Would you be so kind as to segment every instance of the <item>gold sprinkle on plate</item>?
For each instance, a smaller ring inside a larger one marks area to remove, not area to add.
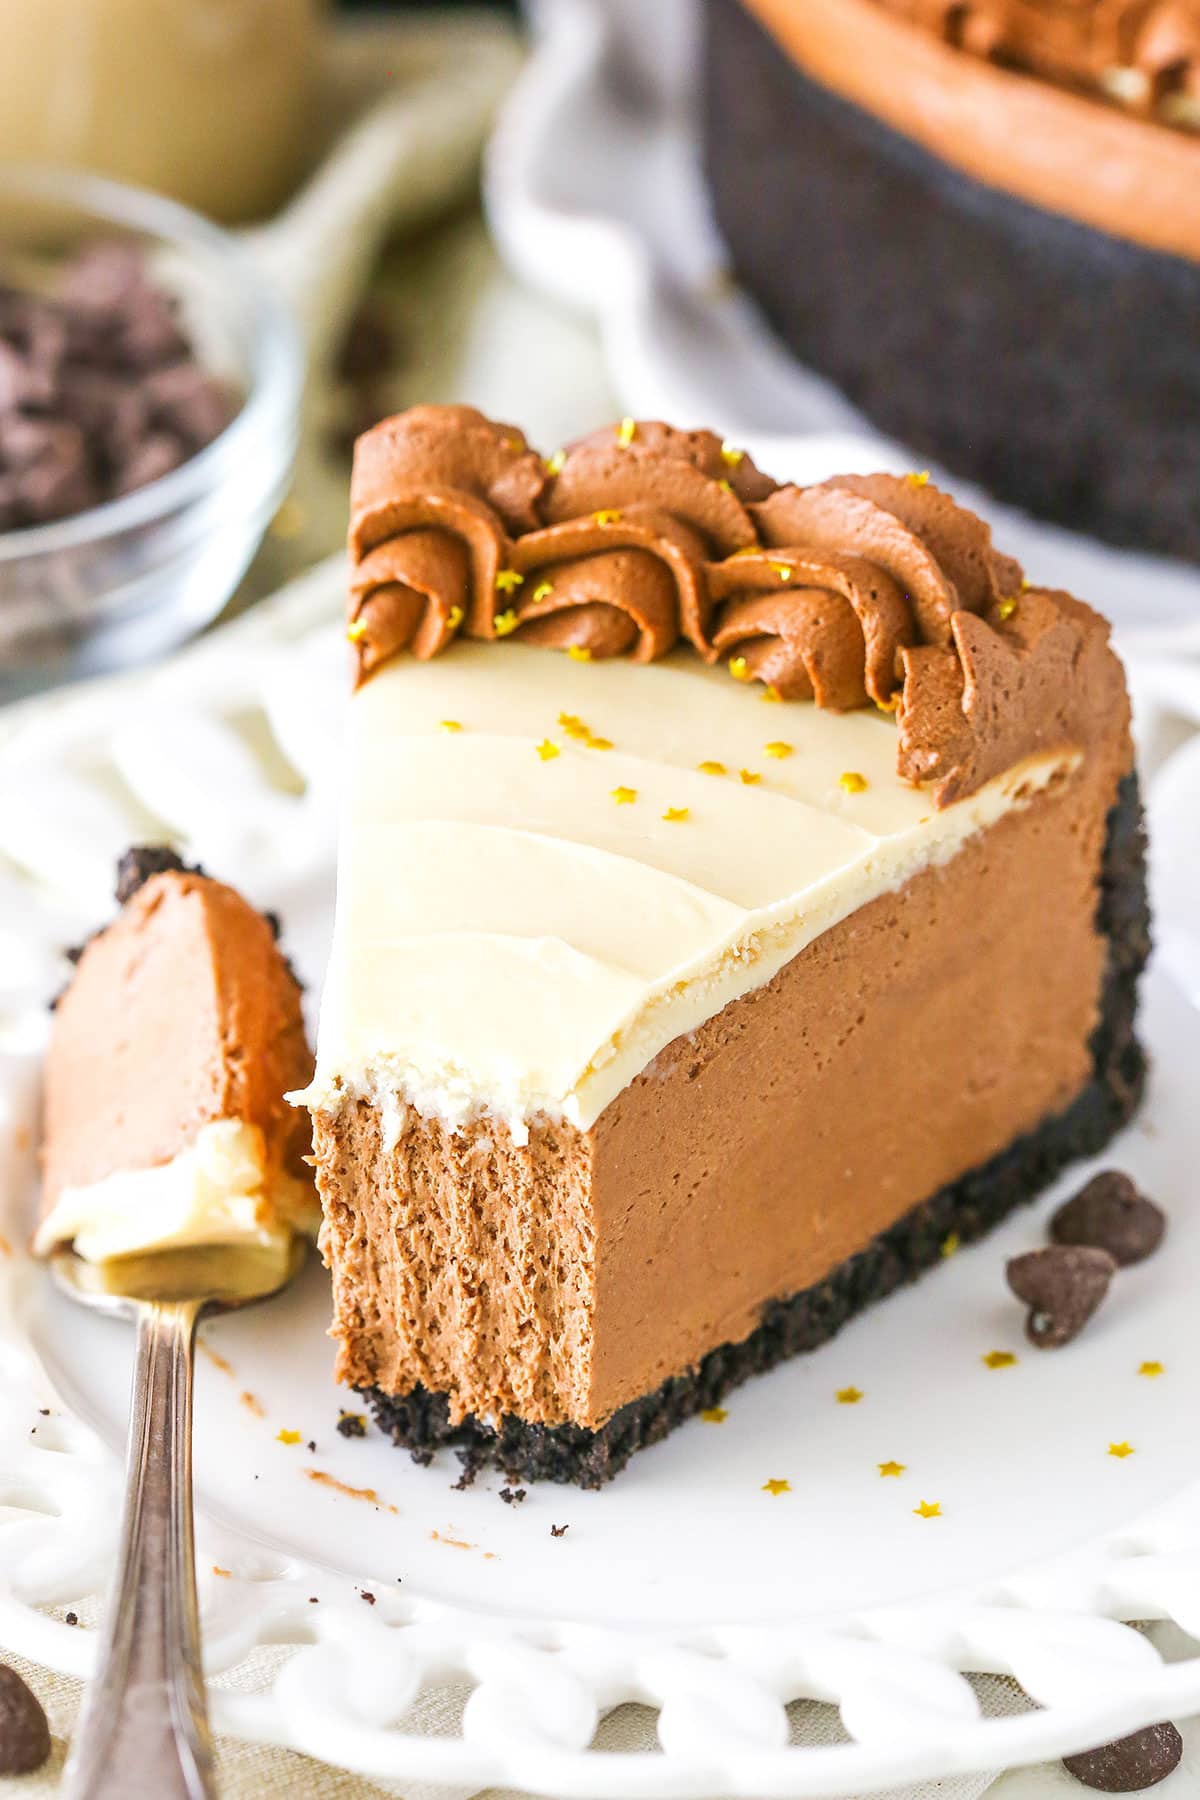
[[[1161,1376],[1165,1371],[1165,1365],[1159,1360],[1148,1360],[1141,1363],[1137,1371],[1139,1376],[1150,1378]]]
[[[712,1424],[721,1424],[728,1418],[727,1410],[719,1406],[715,1406],[701,1410],[700,1417],[704,1422]]]
[[[913,1509],[914,1515],[925,1519],[943,1516],[941,1512],[940,1503],[921,1500],[917,1507]]]
[[[773,1477],[764,1483],[761,1491],[776,1495],[790,1492],[790,1480]]]
[[[868,783],[865,777],[858,771],[845,771],[840,775],[838,784],[846,793],[857,794],[866,791]]]
[[[663,813],[662,817],[665,822],[685,822],[689,816],[689,807],[668,807]]]
[[[778,740],[774,740],[765,744],[764,748],[767,755],[778,760],[782,760],[792,756],[795,747],[789,742]]]
[[[1005,1350],[995,1349],[983,1355],[981,1359],[984,1365],[990,1370],[998,1370],[1013,1366],[1017,1363],[1018,1359],[1014,1353]]]
[[[721,762],[714,760],[704,760],[697,765],[699,772],[712,776],[724,776],[727,772],[726,766]]]
[[[1107,1454],[1118,1459],[1124,1459],[1135,1454],[1134,1448],[1126,1441],[1109,1443]]]
[[[557,758],[560,754],[560,747],[551,740],[545,738],[535,747],[540,760],[547,761]]]
[[[890,1460],[877,1464],[880,1478],[898,1477],[905,1472],[906,1465],[894,1460]]]
[[[617,805],[635,803],[639,790],[620,785],[611,790],[611,797]]]
[[[593,653],[587,646],[576,644],[569,644],[567,648],[567,655],[571,660],[583,663],[590,662]]]
[[[850,1405],[859,1403],[864,1397],[863,1391],[854,1386],[849,1386],[836,1391],[835,1397],[838,1404]]]

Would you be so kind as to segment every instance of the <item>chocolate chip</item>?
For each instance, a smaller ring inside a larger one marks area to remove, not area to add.
[[[64,1622],[69,1626],[73,1627],[78,1625],[78,1615],[73,1611],[68,1611],[65,1615]]]
[[[376,1597],[374,1593],[366,1590],[360,1590],[362,1600],[373,1607],[376,1603]]]
[[[1097,1175],[1055,1212],[1050,1224],[1050,1236],[1059,1244],[1095,1246],[1108,1252],[1120,1266],[1132,1265],[1147,1258],[1159,1247],[1166,1228],[1166,1216],[1153,1201],[1141,1194],[1129,1175],[1110,1169]]]
[[[1164,1721],[1097,1749],[1062,1759],[1065,1769],[1085,1786],[1104,1793],[1133,1793],[1143,1791],[1160,1783],[1179,1765],[1183,1750],[1183,1741],[1175,1726]]]
[[[361,1415],[345,1412],[340,1415],[337,1426],[339,1434],[348,1439],[365,1438],[367,1434],[365,1420]]]
[[[51,1754],[51,1737],[45,1713],[38,1699],[18,1673],[9,1666],[0,1664],[0,1775],[9,1776],[29,1773],[41,1767]]]
[[[564,1537],[570,1526],[566,1524],[559,1526],[552,1524],[550,1528],[551,1536],[555,1538],[559,1538]]]
[[[1117,1264],[1109,1252],[1093,1247],[1061,1245],[1026,1253],[1009,1261],[1005,1270],[1010,1288],[1030,1309],[1025,1330],[1031,1342],[1039,1348],[1059,1347],[1071,1341],[1080,1332],[1105,1297]]]
[[[520,1487],[512,1488],[505,1486],[500,1491],[500,1498],[508,1506],[519,1504],[526,1498],[526,1490]]]

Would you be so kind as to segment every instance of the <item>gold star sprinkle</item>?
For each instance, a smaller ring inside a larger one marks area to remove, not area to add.
[[[930,474],[929,469],[908,472],[904,478],[907,484],[916,489],[922,488],[930,482]]]
[[[1108,1444],[1108,1454],[1118,1459],[1124,1459],[1135,1453],[1134,1448],[1126,1441],[1122,1441]]]
[[[1165,1366],[1161,1361],[1152,1360],[1142,1362],[1137,1371],[1139,1376],[1153,1378],[1162,1375],[1165,1371]]]
[[[502,638],[510,634],[517,629],[520,622],[518,615],[514,609],[510,608],[497,614],[493,620],[495,634],[498,638]]]
[[[944,1258],[952,1257],[960,1248],[959,1233],[951,1231],[942,1241],[939,1247],[940,1255]]]
[[[571,644],[567,646],[568,657],[572,660],[578,662],[590,662],[592,653],[587,646],[576,644]]]
[[[450,733],[457,733],[462,731],[463,727],[460,721],[453,719],[444,719],[439,722],[439,727],[444,731]]]
[[[661,817],[667,822],[685,822],[689,816],[689,807],[668,807]]]
[[[732,493],[732,489],[731,485],[727,479],[718,479],[717,486],[727,493]]]
[[[367,626],[364,620],[359,619],[354,621],[347,627],[346,636],[351,643],[356,643],[364,637],[367,630]]]
[[[446,623],[447,629],[456,630],[461,626],[464,616],[464,608],[460,605],[453,605],[447,614]]]
[[[1021,587],[1022,591],[1028,591],[1032,585],[1030,578],[1027,576],[1022,576],[1021,583]]]
[[[748,785],[755,785],[760,783],[762,779],[761,773],[752,771],[744,768],[740,770],[740,779],[743,784]]]
[[[792,566],[782,563],[773,563],[770,565],[777,578],[784,582],[788,582],[792,579],[793,571]]]
[[[836,1392],[835,1398],[838,1404],[850,1405],[859,1403],[864,1396],[862,1391],[853,1386],[849,1386]]]
[[[590,735],[590,729],[582,719],[576,715],[563,711],[558,714],[557,722],[560,728],[571,738],[586,740]]]
[[[775,740],[767,743],[764,747],[766,754],[773,758],[781,760],[789,757],[793,754],[794,746],[786,741]]]
[[[906,1465],[892,1460],[877,1464],[878,1471],[881,1478],[898,1477],[905,1471]]]
[[[991,1370],[998,1370],[1013,1366],[1017,1363],[1017,1356],[1009,1351],[996,1349],[984,1354],[981,1359],[985,1366]]]
[[[553,592],[553,586],[551,582],[547,581],[542,581],[533,591],[532,598],[534,602],[538,602],[550,596]]]
[[[616,430],[616,438],[619,445],[626,448],[632,443],[636,432],[636,421],[631,417],[626,416],[622,419]]]
[[[775,684],[771,683],[766,685],[761,696],[762,701],[768,703],[781,703],[783,697],[779,689]]]
[[[704,760],[697,765],[699,771],[711,776],[724,776],[727,772],[726,767],[723,763],[713,760]]]
[[[913,1509],[914,1515],[924,1518],[942,1517],[940,1503],[921,1500],[917,1507]]]
[[[611,791],[611,797],[617,805],[630,804],[636,802],[638,790],[624,786],[618,786]]]
[[[1011,596],[1001,599],[997,606],[997,615],[1001,621],[1006,621],[1014,615],[1017,609],[1017,599]]]
[[[620,510],[608,509],[601,509],[592,513],[593,522],[602,527],[618,523],[621,518]]]
[[[500,569],[495,578],[495,589],[507,595],[513,592],[523,584],[524,576],[516,570],[510,569]]]
[[[560,755],[560,747],[548,738],[542,740],[536,747],[539,758],[544,761],[552,760]]]
[[[790,1491],[790,1482],[786,1479],[772,1478],[763,1484],[762,1490],[776,1496]]]
[[[720,453],[723,461],[730,467],[737,467],[745,457],[746,452],[732,444],[730,440],[726,439],[721,444]]]
[[[559,449],[546,459],[545,467],[549,475],[556,476],[562,471],[566,460],[566,454],[563,449]]]
[[[738,655],[731,658],[727,666],[732,677],[736,680],[745,681],[750,678],[750,671],[747,659],[743,656]]]
[[[701,1411],[700,1416],[703,1421],[712,1424],[721,1424],[728,1418],[727,1410],[719,1406],[714,1406]]]
[[[865,777],[857,771],[844,771],[839,778],[839,786],[848,793],[853,794],[861,793],[867,789],[868,783]]]
[[[613,742],[605,737],[593,735],[589,733],[584,740],[586,747],[593,750],[602,751],[612,750]]]
[[[297,1430],[281,1429],[277,1435],[277,1441],[289,1446],[301,1443],[301,1433]]]

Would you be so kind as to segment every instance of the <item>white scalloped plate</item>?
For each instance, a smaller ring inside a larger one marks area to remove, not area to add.
[[[207,1652],[212,1669],[233,1669],[256,1643],[300,1647],[259,1693],[214,1692],[218,1727],[378,1775],[590,1795],[832,1794],[1036,1759],[1200,1706],[1200,1661],[1165,1666],[1143,1636],[1113,1621],[1164,1617],[1200,1630],[1200,1439],[1194,1431],[1200,1214],[1190,1203],[1200,1135],[1189,1075],[1200,1065],[1200,1020],[1162,973],[1148,983],[1146,1029],[1158,1063],[1147,1109],[1113,1154],[1172,1210],[1170,1249],[1119,1282],[1085,1337],[1055,1356],[1028,1350],[1001,1275],[1005,1255],[1040,1242],[1048,1201],[851,1326],[835,1343],[737,1392],[723,1424],[692,1422],[598,1495],[535,1486],[521,1505],[503,1505],[494,1475],[459,1493],[450,1457],[423,1471],[379,1438],[340,1438],[319,1268],[271,1307],[208,1325],[198,1388],[196,1448]],[[279,603],[152,676],[87,690],[14,717],[0,744],[0,803],[1,1229],[17,1244],[29,1206],[40,997],[55,979],[53,948],[102,916],[111,854],[127,837],[170,829],[192,853],[282,911],[303,969],[318,972],[328,923],[340,656],[321,615],[335,604],[340,572],[327,568]],[[57,1667],[83,1671],[91,1642],[38,1610],[94,1592],[107,1567],[119,1481],[109,1444],[120,1436],[131,1347],[123,1329],[76,1312],[19,1253],[0,1263],[0,1643]],[[661,1755],[612,1755],[589,1748],[599,1716],[625,1698],[658,1706]],[[437,1740],[403,1728],[421,1685],[462,1677],[474,1687],[460,1736]],[[840,1704],[848,1741],[830,1748],[789,1747],[785,1702],[802,1696]],[[986,1721],[960,1669],[1014,1673],[1040,1710]],[[1017,1364],[989,1370],[982,1354],[1011,1348]],[[1136,1373],[1146,1359],[1166,1365],[1157,1379]]]

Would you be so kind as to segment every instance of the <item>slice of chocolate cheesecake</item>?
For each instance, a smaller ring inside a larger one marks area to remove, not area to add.
[[[779,487],[713,436],[627,420],[544,463],[517,432],[464,409],[418,408],[360,440],[352,495],[350,635],[359,679],[350,709],[335,936],[309,1090],[342,1379],[368,1395],[383,1426],[422,1457],[444,1440],[515,1473],[593,1484],[747,1375],[821,1342],[863,1306],[937,1261],[948,1238],[974,1239],[1075,1157],[1099,1148],[1136,1105],[1143,1070],[1132,1021],[1146,938],[1142,848],[1124,681],[1103,621],[1074,599],[1028,586],[979,521],[917,477],[844,477],[809,488]]]

